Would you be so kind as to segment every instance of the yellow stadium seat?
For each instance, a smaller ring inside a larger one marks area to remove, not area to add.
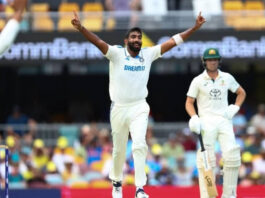
[[[110,182],[102,179],[103,180],[100,179],[98,180],[94,180],[90,182],[90,187],[95,188],[110,188],[112,186]]]
[[[239,18],[241,19],[236,19],[234,22],[233,26],[238,30],[261,30],[265,28],[265,24],[264,11],[264,6],[263,2],[258,0],[252,1],[248,0],[250,1],[246,1],[243,8],[245,10],[244,14],[245,15]]]
[[[242,17],[244,13],[243,14],[244,5],[242,1],[240,0],[227,0],[223,2],[223,10],[225,11],[224,15],[225,23],[229,26],[233,26],[233,25],[238,18]]]
[[[96,14],[93,14],[89,15],[89,18],[86,18],[82,20],[82,24],[88,29],[92,31],[101,31],[103,26],[103,21],[102,17],[100,17]]]
[[[58,31],[74,31],[74,27],[72,26],[71,21],[72,18],[70,17],[64,16],[64,17],[59,19],[58,24]]]
[[[30,10],[33,12],[48,12],[49,10],[49,4],[47,3],[33,3],[31,6]]]
[[[49,15],[48,10],[49,12],[49,4],[47,3],[34,3],[36,4],[32,4],[30,9],[33,14],[33,18],[32,25],[33,30],[46,31],[52,31],[54,28],[54,24],[52,20]]]
[[[231,1],[232,0],[227,0],[223,2],[223,10],[228,11],[238,10],[242,10],[244,6],[241,0],[237,0]]]
[[[5,9],[5,14],[7,18],[11,17],[14,13],[14,9],[10,6],[6,6]]]
[[[5,7],[5,14],[7,17],[11,17],[14,13],[15,11],[12,6],[8,5],[6,6]],[[26,10],[27,9],[23,10],[26,11]]]
[[[68,2],[70,3],[64,2],[62,3],[61,3],[58,10],[60,11],[58,12],[71,12],[76,11],[76,12],[80,11],[80,8],[78,4],[74,2]]]
[[[49,18],[42,18],[34,20],[33,24],[31,25],[33,25],[33,29],[35,30],[44,31],[52,31],[54,30],[54,26],[53,21]]]
[[[4,27],[6,23],[5,20],[1,19],[0,20],[0,29],[1,31]]]
[[[64,2],[66,3],[61,3],[58,10],[59,10],[59,16],[58,27],[58,31],[74,31],[74,29],[71,23],[71,19],[73,18],[73,11],[79,12],[80,10],[80,8],[78,4],[73,2],[71,4],[70,2],[68,3]]]
[[[234,22],[233,28],[234,26],[236,30],[260,30],[265,29],[265,18],[263,17],[255,17],[254,21],[253,18],[254,17],[240,17],[242,18],[237,18]]]
[[[102,161],[96,161],[92,163],[91,162],[90,168],[91,166],[91,170],[101,172],[103,168],[104,164],[104,162]]]
[[[85,3],[82,10],[84,14],[84,19],[82,20],[82,24],[88,29],[92,31],[101,31],[103,26],[103,7],[101,3]]]
[[[246,1],[245,4],[244,8],[247,10],[264,10],[264,5],[262,1]]]
[[[246,10],[246,16],[249,17],[253,17],[254,21],[255,19],[255,17],[264,17],[264,12],[263,14],[264,9],[264,5],[262,1],[247,1],[246,0],[245,5],[244,9]]]
[[[116,27],[116,22],[114,18],[112,17],[111,17],[107,19],[106,22],[106,28],[107,30],[111,30],[114,29],[115,25]]]
[[[82,11],[85,12],[92,12],[90,11],[97,12],[101,12],[103,11],[103,7],[101,3],[96,2],[94,3],[85,3],[83,6],[83,7]]]
[[[84,181],[77,181],[73,182],[70,186],[71,188],[84,189],[88,188],[90,186],[88,182]]]

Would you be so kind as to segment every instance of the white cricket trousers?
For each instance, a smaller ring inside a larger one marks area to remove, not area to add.
[[[233,129],[232,121],[222,117],[218,116],[210,115],[212,116],[208,116],[200,117],[203,132],[204,132],[203,136],[203,140],[205,145],[205,147],[208,151],[209,158],[210,164],[213,170],[215,169],[216,163],[215,155],[214,150],[216,141],[218,141],[220,145],[224,162],[224,176],[223,193],[222,198],[226,197],[225,193],[227,194],[231,194],[230,191],[236,192],[237,181],[238,175],[238,167],[240,163],[240,153],[236,154],[233,152],[237,147],[235,137]],[[203,198],[209,198],[206,189],[204,182],[202,170],[203,164],[202,166],[202,161],[201,157],[198,151],[197,156],[197,163],[199,171],[199,175],[200,197]],[[231,165],[233,162],[233,167],[228,167],[227,161]],[[231,153],[228,157],[223,153]],[[235,158],[233,159],[231,163],[231,158]],[[228,196],[231,197],[233,196]]]
[[[200,118],[202,125],[202,130],[204,131],[203,138],[204,144],[209,146],[215,149],[215,145],[216,141],[218,141],[220,145],[222,153],[223,153],[229,150],[234,147],[235,147],[236,144],[235,137],[233,129],[232,121],[227,119],[220,116],[216,116],[212,115],[211,116],[207,116],[201,117]]]
[[[113,162],[109,177],[114,181],[122,181],[123,175],[123,168],[126,158],[126,149],[129,133],[130,132],[132,140],[132,149],[134,162],[135,174],[135,186],[144,186],[147,180],[145,170],[145,165],[148,148],[146,142],[146,134],[148,121],[148,117],[150,109],[149,106],[145,100],[144,100],[133,103],[124,105],[120,105],[115,103],[112,107],[110,117],[112,131],[113,145],[113,152],[112,154]]]

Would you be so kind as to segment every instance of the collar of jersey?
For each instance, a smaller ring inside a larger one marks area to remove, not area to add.
[[[137,55],[138,56],[132,57],[130,53],[128,51],[126,46],[125,48],[127,57],[136,58],[138,58],[139,60],[140,56],[139,55],[142,49],[141,49]]]
[[[203,73],[204,78],[207,79],[211,79],[211,78],[208,74],[206,70],[206,68]],[[223,72],[218,69],[218,75],[216,79],[222,78],[222,74]]]

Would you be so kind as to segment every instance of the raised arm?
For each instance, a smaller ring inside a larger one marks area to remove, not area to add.
[[[74,17],[71,22],[74,27],[75,28],[81,33],[82,33],[85,38],[90,42],[94,44],[104,55],[107,53],[108,49],[108,45],[105,41],[101,40],[98,36],[93,33],[85,28],[81,23],[77,13],[75,11],[74,13]]]
[[[23,18],[23,13],[27,5],[27,0],[14,0],[14,1],[11,5],[14,9],[15,10],[14,14],[12,18],[18,21],[18,22],[22,22],[21,21]]]
[[[191,28],[190,28],[185,31],[175,35],[172,38],[167,41],[163,43],[162,42],[161,49],[161,54],[162,54],[168,51],[174,47],[175,46],[180,44],[191,36],[191,34],[198,30],[206,21],[204,17],[202,15],[201,17],[201,12],[200,12],[196,20],[196,21],[195,25]]]
[[[13,16],[12,17],[5,26],[0,35],[0,55],[4,53],[13,43],[19,31],[20,21],[21,21],[23,17],[23,13],[25,8],[27,4],[27,0],[15,0],[12,4],[11,6],[13,7],[15,11]]]

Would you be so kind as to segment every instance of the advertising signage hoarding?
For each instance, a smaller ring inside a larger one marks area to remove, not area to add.
[[[78,61],[103,60],[104,58],[100,51],[92,44],[84,39],[82,35],[78,33],[41,33],[34,32],[30,33],[21,33],[12,47],[4,54],[0,58],[0,65],[9,64],[15,64],[24,62],[37,63],[40,61],[57,61],[61,62]],[[215,47],[219,49],[222,56],[227,59],[253,59],[265,59],[265,36],[260,32],[216,31],[198,31],[189,40],[180,45],[163,55],[162,59],[176,59],[187,60],[200,58],[205,48],[211,47]],[[144,43],[147,39],[149,46],[161,43],[168,39],[177,32],[175,31],[148,31],[144,33]],[[97,33],[98,36],[110,44],[115,45],[113,44],[123,45],[123,40],[125,32],[121,31],[114,31],[112,32],[103,32]]]

